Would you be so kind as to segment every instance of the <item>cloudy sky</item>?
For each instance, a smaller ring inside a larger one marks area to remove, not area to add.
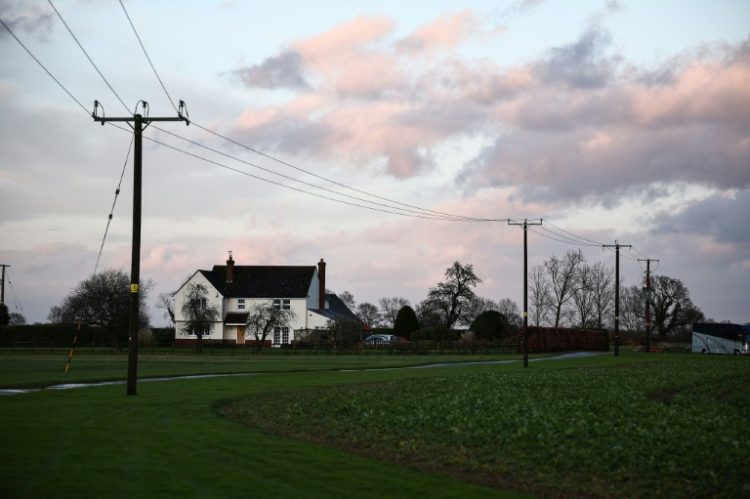
[[[614,254],[595,245],[576,246],[561,229],[593,242],[631,244],[620,263],[625,285],[640,284],[645,266],[637,258],[660,259],[656,272],[681,279],[704,314],[717,320],[750,321],[750,5],[747,1],[446,1],[186,2],[126,0],[125,7],[171,99],[185,101],[193,124],[162,123],[145,131],[144,158],[142,278],[154,280],[153,296],[176,287],[196,269],[223,263],[231,249],[238,264],[313,265],[322,257],[328,262],[328,286],[335,291],[349,290],[358,301],[376,302],[381,296],[403,296],[418,303],[454,260],[472,264],[483,281],[477,294],[496,300],[507,296],[522,304],[522,230],[504,223],[429,219],[437,212],[465,217],[545,219],[545,225],[528,235],[531,265],[580,247],[588,260],[614,265]],[[117,0],[56,0],[54,5],[125,106],[97,73],[47,1],[0,0],[0,18],[84,108],[80,108],[4,29],[0,28],[0,261],[11,265],[6,300],[12,311],[20,305],[30,322],[45,321],[49,311],[80,281],[92,273],[131,137],[121,129],[95,124],[90,115],[96,98],[107,116],[131,115],[138,99],[149,102],[151,117],[175,114]],[[130,269],[132,165],[129,159],[100,266]],[[152,321],[164,323],[160,311],[152,309]]]

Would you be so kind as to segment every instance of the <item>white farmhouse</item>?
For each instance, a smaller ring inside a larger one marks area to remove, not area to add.
[[[326,263],[321,259],[317,266],[236,266],[231,254],[225,265],[216,265],[210,270],[197,270],[178,290],[175,297],[176,344],[181,345],[197,343],[197,336],[189,334],[182,310],[190,284],[201,284],[208,290],[207,305],[216,307],[220,313],[219,318],[202,337],[204,342],[247,345],[255,344],[255,338],[246,334],[245,327],[248,313],[255,304],[272,302],[274,306],[293,311],[295,318],[289,327],[276,327],[268,341],[273,346],[289,344],[306,331],[325,328],[330,320],[342,319],[359,320],[336,295],[325,293],[325,273]]]

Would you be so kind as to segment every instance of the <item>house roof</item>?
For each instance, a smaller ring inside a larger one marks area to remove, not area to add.
[[[313,276],[316,270],[316,266],[234,266],[234,277],[232,283],[226,283],[226,265],[215,265],[212,270],[199,270],[209,282],[225,297],[254,298],[307,298]]]
[[[346,320],[352,320],[357,322],[361,322],[359,318],[351,311],[337,295],[326,293],[325,297],[328,304],[329,308],[323,310],[317,309],[310,310],[331,320],[343,319]]]

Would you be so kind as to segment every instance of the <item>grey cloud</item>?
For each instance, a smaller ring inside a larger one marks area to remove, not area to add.
[[[621,89],[614,87],[604,93],[591,92],[585,93],[575,93],[559,92],[552,89],[540,89],[535,91],[532,98],[524,99],[520,104],[514,117],[515,125],[523,129],[552,131],[557,130],[569,130],[580,128],[600,127],[617,124],[623,124],[633,120],[631,97]]]
[[[750,187],[750,170],[746,167],[750,162],[746,152],[735,152],[744,139],[742,131],[713,127],[686,127],[665,130],[638,129],[620,135],[616,129],[612,131],[613,143],[599,150],[583,151],[580,146],[595,137],[590,130],[559,131],[553,134],[543,131],[513,131],[499,139],[463,168],[456,179],[458,184],[471,191],[490,186],[517,186],[525,199],[548,201],[566,200],[607,202],[613,203],[623,195],[649,195],[648,186],[662,182],[710,185],[722,189]]]
[[[685,233],[699,235],[709,235],[717,242],[750,245],[750,226],[747,217],[750,212],[750,190],[742,190],[733,197],[715,195],[693,204],[683,211],[677,214],[661,212],[654,218],[655,226],[651,233]]]
[[[457,183],[469,192],[488,186],[517,186],[524,199],[554,201],[562,200],[589,201],[614,204],[623,196],[637,194],[647,200],[659,196],[649,187],[661,183],[701,184],[721,189],[747,189],[750,185],[750,153],[746,132],[750,122],[746,107],[748,90],[736,84],[736,74],[746,74],[750,59],[747,55],[748,41],[737,45],[699,53],[693,51],[666,62],[663,76],[644,86],[637,72],[620,75],[617,85],[609,84],[603,87],[575,87],[554,85],[539,85],[514,98],[501,115],[507,126],[495,143],[465,165],[456,178]],[[684,96],[684,81],[690,81],[684,69],[697,66],[716,70],[716,84],[702,93]],[[589,60],[597,43],[589,31],[578,48],[557,52],[558,61],[580,59]],[[649,100],[648,94],[652,89],[669,98],[664,105],[656,98]],[[679,67],[667,68],[676,61],[680,61]]]
[[[249,87],[274,88],[282,87],[287,88],[301,89],[310,88],[303,76],[303,63],[302,56],[297,52],[293,50],[286,50],[276,56],[266,59],[263,63],[234,71],[234,74],[239,77],[244,84]]]
[[[317,153],[325,149],[335,131],[324,122],[312,121],[285,114],[276,119],[260,126],[250,128],[246,127],[236,130],[242,134],[243,138],[263,149],[278,151],[283,151],[290,154],[309,153]]]
[[[569,45],[554,48],[550,50],[548,58],[537,65],[536,71],[542,80],[551,83],[561,83],[576,88],[590,88],[603,86],[612,80],[617,60],[605,56],[604,50],[610,43],[610,34],[596,26],[592,26],[584,32],[576,42]]]
[[[23,2],[9,1],[4,1],[0,3],[0,18],[17,34],[19,28],[29,34],[35,34],[41,39],[46,41],[49,33],[51,32],[53,24],[53,13],[48,9],[44,9],[38,6],[31,6],[27,5]],[[0,30],[0,38],[11,35],[4,29]]]
[[[540,5],[546,1],[547,0],[521,0],[518,4],[518,8],[523,11],[530,10]]]

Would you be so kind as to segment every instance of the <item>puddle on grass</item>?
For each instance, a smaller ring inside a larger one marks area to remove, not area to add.
[[[474,361],[443,363],[436,363],[414,366],[356,369],[342,369],[338,371],[346,373],[368,371],[383,371],[403,369],[451,368],[481,365],[498,365],[520,363],[521,359],[516,360]],[[67,383],[49,386],[42,388],[18,389],[0,389],[0,396],[11,396],[28,393],[53,390],[63,390],[127,384],[125,380],[88,383]],[[221,377],[252,376],[260,373],[235,373],[233,374],[220,374],[192,375],[169,377],[147,378],[139,379],[138,383],[213,378]],[[529,359],[529,362],[534,362],[589,357],[603,354],[603,352],[573,352],[550,357]]]
[[[509,360],[452,362],[444,363],[436,363],[414,366],[393,367],[383,368],[351,369],[340,370],[340,372],[377,371],[395,370],[398,369],[417,369],[440,368],[447,368],[462,367],[482,365],[499,365],[521,363],[521,359],[511,359]],[[572,352],[555,356],[529,359],[529,362],[536,362],[550,360],[560,360],[576,358],[581,358],[602,355],[604,352]]]
[[[0,396],[11,396],[20,394],[54,390],[62,390],[117,385],[125,385],[127,380],[118,380],[114,381],[108,381],[88,383],[67,383],[52,385],[42,388],[16,389],[0,389]],[[198,379],[202,379],[222,377],[232,377],[257,375],[259,373],[234,373],[232,374],[220,374],[192,375],[169,377],[143,378],[138,380],[138,383]]]

